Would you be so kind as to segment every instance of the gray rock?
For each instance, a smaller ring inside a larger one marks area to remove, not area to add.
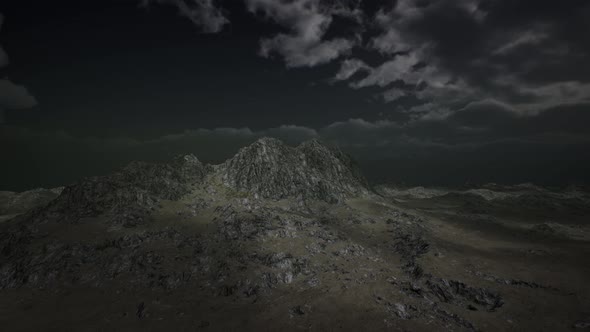
[[[75,184],[65,187],[60,196],[53,200],[35,219],[46,219],[52,216],[74,222],[83,217],[94,216],[109,213],[116,217],[115,222],[132,226],[141,222],[141,215],[154,208],[160,199],[177,199],[188,193],[194,184],[201,183],[210,168],[202,164],[195,156],[188,155],[179,157],[167,164],[155,164],[140,162],[133,162],[114,174],[104,176],[87,178]]]
[[[34,208],[41,207],[45,205],[60,195],[64,187],[58,187],[60,188],[46,189],[40,188],[18,193],[7,191],[0,191],[0,215],[9,215],[23,213],[28,211]]]
[[[368,184],[352,160],[341,152],[325,145],[316,140],[306,142],[295,148],[287,146],[277,139],[267,138],[262,138],[251,145],[242,149],[231,159],[225,162],[220,168],[220,173],[224,184],[236,190],[247,192],[259,197],[274,199],[281,199],[289,197],[301,197],[305,199],[316,199],[328,202],[337,202],[347,197],[360,195],[368,193]]]

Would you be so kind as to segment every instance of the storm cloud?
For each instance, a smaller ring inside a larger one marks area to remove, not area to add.
[[[9,161],[1,181],[18,190],[37,185],[58,185],[88,175],[105,173],[132,160],[164,161],[180,153],[193,153],[205,161],[218,163],[261,136],[273,136],[293,145],[314,137],[331,143],[355,156],[373,180],[406,181],[418,184],[455,184],[467,181],[546,182],[588,181],[590,130],[586,125],[590,120],[590,42],[590,3],[586,1],[413,0],[381,1],[339,0],[146,0],[123,7],[112,23],[82,6],[70,9],[86,18],[78,26],[96,35],[96,42],[48,21],[44,27],[58,29],[34,39],[43,29],[27,30],[24,24],[13,29],[11,47],[19,46],[20,64],[0,81],[0,109],[29,108],[37,103],[22,83],[34,91],[47,123],[11,112],[0,133]],[[0,47],[0,64],[9,64],[7,55]],[[56,30],[67,37],[54,40]],[[24,164],[22,178],[14,176]],[[57,68],[40,63],[47,59]],[[35,20],[46,17],[44,9]],[[60,47],[46,47],[56,41]],[[30,38],[15,42],[21,35]],[[105,5],[104,11],[117,10]]]
[[[585,64],[589,52],[587,40],[583,37],[590,33],[590,5],[583,0],[565,2],[521,0],[508,2],[495,0],[425,1],[400,0],[395,1],[307,0],[281,1],[257,0],[244,0],[246,10],[285,29],[273,36],[261,36],[259,54],[264,57],[281,56],[288,67],[312,67],[337,61],[341,64],[340,70],[335,73],[332,82],[344,82],[354,89],[378,88],[382,91],[377,93],[383,102],[392,104],[392,112],[409,113],[411,118],[440,116],[458,111],[472,103],[493,100],[508,105],[521,114],[533,114],[562,105],[578,104],[585,105],[590,99],[590,71]],[[208,17],[219,17],[224,2],[218,2],[219,9],[210,1],[196,1],[192,13],[196,25],[209,26]],[[340,20],[346,20],[349,29],[331,29]],[[224,24],[218,24],[208,32],[219,32]],[[186,6],[186,1],[173,1],[180,6]]]

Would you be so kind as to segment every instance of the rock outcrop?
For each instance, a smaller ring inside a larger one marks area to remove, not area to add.
[[[75,218],[87,216],[94,216],[108,212],[119,213],[123,210],[131,209],[140,210],[150,209],[159,199],[177,199],[189,192],[194,184],[201,183],[206,174],[210,171],[210,167],[205,166],[192,154],[178,157],[170,163],[164,164],[158,164],[139,162],[132,162],[121,170],[111,175],[87,178],[75,184],[65,187],[61,195],[51,203],[45,211]]]
[[[59,196],[64,187],[59,187],[50,189],[39,188],[23,192],[0,191],[0,216],[5,215],[13,215],[25,212],[33,208],[44,206],[49,202]]]
[[[219,166],[203,165],[194,155],[179,156],[170,163],[159,164],[142,162],[133,162],[113,174],[87,178],[64,188],[59,196],[47,204],[44,208],[32,212],[35,220],[59,219],[66,222],[75,222],[81,218],[110,214],[114,223],[118,219],[128,220],[140,219],[157,204],[159,200],[177,200],[192,191],[196,185],[212,179],[221,179],[224,185],[236,191],[245,193],[268,199],[294,198],[319,200],[332,203],[337,202],[349,197],[362,195],[368,193],[368,184],[351,158],[338,150],[327,146],[316,140],[306,142],[296,147],[287,146],[279,140],[270,138],[262,138],[251,145],[241,149],[235,156]]]
[[[360,195],[368,193],[367,183],[354,163],[350,158],[341,152],[325,145],[316,140],[306,142],[294,148],[284,144],[279,140],[271,138],[262,138],[251,145],[242,149],[232,158],[219,167],[220,175],[224,184],[236,190],[258,195],[264,198],[275,199],[281,199],[289,197],[302,197],[306,199],[315,199],[330,202],[337,202],[347,197]]]

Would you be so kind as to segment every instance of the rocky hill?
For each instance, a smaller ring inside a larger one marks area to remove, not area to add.
[[[301,196],[306,199],[316,199],[328,202],[337,202],[349,197],[359,196],[368,193],[367,183],[355,164],[348,156],[337,150],[329,147],[316,140],[306,142],[294,148],[287,146],[277,139],[269,138],[262,138],[251,145],[242,149],[232,158],[218,168],[224,184],[235,189],[258,195],[265,198],[278,199]]]
[[[295,148],[286,145],[279,140],[270,138],[263,138],[242,149],[232,158],[220,165],[205,165],[192,155],[179,156],[169,163],[156,164],[141,162],[133,162],[122,169],[110,175],[86,178],[79,182],[65,187],[58,197],[41,210],[34,211],[34,219],[43,221],[50,218],[73,222],[80,218],[109,214],[114,222],[128,225],[132,223],[143,222],[144,216],[157,205],[160,200],[177,200],[193,190],[195,186],[216,187],[219,178],[224,187],[242,193],[268,199],[298,198],[300,200],[318,200],[331,203],[335,203],[347,198],[369,194],[369,189],[366,181],[351,158],[346,155],[315,140],[304,143]]]
[[[65,187],[59,196],[42,209],[32,211],[32,219],[43,222],[49,219],[55,219],[62,222],[75,222],[82,217],[89,217],[107,214],[115,221],[128,225],[135,222],[141,222],[144,216],[156,206],[157,202],[163,199],[173,200],[178,199],[191,191],[196,184],[202,183],[205,177],[211,170],[211,166],[204,165],[193,155],[179,156],[169,163],[156,164],[141,162],[133,162],[122,169],[110,175],[86,178],[74,184]]]
[[[28,211],[34,208],[44,206],[59,196],[63,189],[63,187],[47,189],[40,188],[18,193],[9,191],[0,191],[0,221],[2,221],[9,218]]]
[[[354,331],[557,331],[590,326],[586,315],[590,306],[589,267],[585,263],[590,252],[589,237],[579,236],[587,227],[588,208],[574,208],[588,201],[582,200],[573,205],[542,192],[526,197],[483,191],[456,194],[424,188],[408,192],[382,187],[379,195],[373,193],[351,159],[337,149],[313,140],[292,148],[275,139],[264,138],[240,150],[234,157],[219,165],[205,165],[192,155],[179,157],[169,163],[156,164],[135,162],[112,174],[85,179],[64,189],[60,196],[25,194],[33,209],[0,223],[0,322],[6,331],[122,330],[127,331],[267,331],[349,330]],[[543,195],[542,204],[555,203],[537,214],[537,195]]]

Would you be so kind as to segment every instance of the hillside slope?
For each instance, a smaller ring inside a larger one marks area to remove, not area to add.
[[[492,204],[480,196],[446,195],[415,198],[373,194],[351,159],[315,140],[293,148],[273,139],[261,139],[221,165],[204,165],[193,156],[180,157],[167,164],[134,163],[111,175],[86,179],[65,188],[58,198],[0,224],[0,322],[7,331],[67,330],[186,331],[270,330],[471,331],[558,331],[587,326],[590,306],[590,268],[584,263],[590,251],[590,241],[505,225],[509,223],[536,224],[539,216],[525,217],[505,202]],[[568,218],[567,204],[554,217]],[[480,203],[487,210],[472,209]],[[500,195],[502,201],[512,196]]]

